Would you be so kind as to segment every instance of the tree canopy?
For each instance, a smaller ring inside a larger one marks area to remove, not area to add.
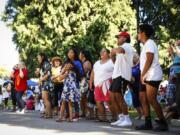
[[[40,51],[44,51],[50,57],[57,55],[64,57],[67,49],[74,46],[77,50],[85,49],[90,51],[94,59],[97,59],[101,48],[107,46],[105,47],[110,47],[116,45],[116,40],[113,36],[120,31],[127,30],[135,36],[136,20],[135,15],[135,11],[132,7],[132,3],[131,0],[91,0],[93,1],[85,0],[9,0],[7,4],[6,9],[4,13],[3,18],[12,29],[14,33],[13,39],[20,54],[21,59],[25,62],[29,69],[33,70],[37,63],[36,60],[37,53]]]
[[[116,40],[113,36],[120,31],[126,30],[129,31],[135,41],[136,33],[136,24],[137,16],[139,19],[139,23],[148,23],[153,25],[156,33],[155,39],[159,46],[160,54],[160,61],[165,73],[170,65],[170,60],[168,57],[167,48],[169,45],[169,41],[173,41],[180,37],[180,27],[177,26],[180,24],[180,0],[90,0],[92,1],[86,0],[8,0],[5,11],[3,15],[3,19],[12,29],[14,33],[13,40],[15,43],[21,58],[26,64],[32,75],[34,69],[37,65],[36,57],[38,52],[43,51],[50,57],[58,55],[64,58],[67,49],[73,47],[79,50],[85,49],[90,51],[94,60],[98,58],[99,52],[102,47],[110,47],[116,45]],[[139,11],[137,15],[135,14],[138,6]]]
[[[137,8],[137,4],[139,4],[139,15],[138,13],[139,19],[139,23],[145,23],[152,24],[154,28],[156,33],[155,37],[157,44],[158,42],[160,53],[159,51],[160,57],[160,62],[163,68],[165,74],[169,73],[168,72],[168,69],[171,64],[171,61],[168,55],[167,48],[169,47],[170,43],[171,42],[175,42],[176,39],[180,39],[180,26],[179,28],[180,20],[180,1],[178,0],[133,0],[133,7],[136,8]]]

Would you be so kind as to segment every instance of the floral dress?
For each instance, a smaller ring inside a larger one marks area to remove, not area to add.
[[[48,76],[47,80],[43,81],[40,86],[42,92],[43,91],[47,91],[51,92],[53,89],[53,85],[51,79],[51,64],[49,62],[45,61],[43,64],[43,65],[40,70],[40,77],[44,77],[47,73],[48,75]]]
[[[62,100],[64,100],[68,102],[70,101],[73,102],[79,102],[80,100],[80,92],[78,83],[76,75],[76,73],[72,71],[70,71],[64,81],[64,86],[62,94]]]

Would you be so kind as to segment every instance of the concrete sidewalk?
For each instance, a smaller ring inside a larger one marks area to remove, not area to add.
[[[19,115],[15,113],[5,112],[1,111],[0,114],[0,131],[1,135],[55,135],[60,133],[62,135],[132,135],[136,134],[141,135],[180,135],[180,128],[178,127],[170,127],[170,130],[167,132],[161,132],[145,131],[141,131],[143,132],[136,131],[132,128],[124,128],[112,127],[107,123],[102,123],[93,121],[83,120],[83,119],[78,122],[68,123],[70,122],[55,123],[55,118],[53,119],[43,119],[39,118],[39,112],[29,112],[23,115]],[[143,121],[134,121],[135,124],[139,124]]]

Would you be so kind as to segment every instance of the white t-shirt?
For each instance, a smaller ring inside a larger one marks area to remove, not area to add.
[[[3,87],[2,90],[3,99],[7,98],[11,97],[10,96],[6,89]]]
[[[154,55],[153,61],[151,66],[145,76],[145,79],[148,81],[160,81],[162,80],[162,76],[163,76],[162,70],[159,63],[159,58],[158,49],[154,41],[150,39],[148,39],[144,45],[141,53],[140,60],[140,66],[141,72],[142,72],[145,65],[146,59],[147,59],[146,57],[146,53],[153,53]]]
[[[100,60],[95,63],[93,68],[94,74],[94,85],[96,86],[100,85],[105,81],[111,78],[112,78],[112,74],[114,69],[114,65],[111,59],[109,60],[105,63],[101,64],[101,61]]]
[[[113,75],[112,78],[114,79],[119,77],[120,76],[128,81],[132,80],[131,79],[132,74],[133,58],[133,50],[132,46],[128,43],[125,43],[121,46],[119,46],[125,50],[125,54],[121,54],[117,53],[116,55],[116,59],[114,67]]]
[[[4,95],[0,94],[0,106],[3,102],[3,96]]]

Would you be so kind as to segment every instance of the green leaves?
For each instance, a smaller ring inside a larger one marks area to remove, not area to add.
[[[33,74],[33,70],[37,65],[36,55],[40,51],[44,51],[50,58],[55,55],[61,55],[64,59],[66,50],[71,47],[75,47],[79,50],[85,49],[91,52],[94,60],[98,59],[100,50],[103,47],[107,47],[109,48],[116,45],[116,40],[114,37],[119,31],[126,30],[130,31],[131,34],[135,32],[136,25],[135,12],[131,7],[131,1],[129,0],[86,0],[30,0],[9,0],[4,15],[3,20],[10,24],[13,31],[15,33],[13,39],[16,44],[22,60],[28,65],[29,69]]]
[[[152,24],[156,32],[156,34],[155,38],[157,43],[158,43],[160,52],[160,62],[166,75],[168,74],[168,68],[169,68],[171,64],[171,60],[168,55],[167,50],[167,49],[169,46],[169,41],[173,41],[176,39],[180,38],[180,32],[179,34],[180,28],[179,26],[180,22],[180,1],[178,0],[139,0],[139,8],[140,12],[139,15],[140,19],[140,23],[148,23]],[[133,0],[134,4],[133,5],[135,8],[137,5],[137,0]]]

